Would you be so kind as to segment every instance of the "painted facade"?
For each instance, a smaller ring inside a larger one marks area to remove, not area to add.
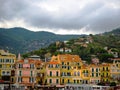
[[[0,50],[0,80],[4,81],[2,82],[15,83],[15,66],[14,68],[16,60],[16,55],[5,51],[4,50]]]
[[[23,86],[21,85],[28,87],[34,87],[34,86],[36,82],[36,69],[35,65],[36,61],[34,60],[29,59],[25,59],[23,60],[18,60],[16,63],[16,84],[20,85],[18,86]]]
[[[69,84],[97,84],[101,82],[108,83],[113,82],[117,82],[115,83],[120,84],[120,59],[115,59],[114,58],[113,63],[104,63],[100,64],[97,62],[98,63],[88,64],[84,63],[78,55],[62,54],[56,56],[52,56],[50,61],[46,62],[43,62],[42,60],[36,58],[36,56],[28,58],[29,59],[20,59],[16,61],[16,56],[13,54],[7,53],[9,52],[0,51],[0,80],[5,80],[7,77],[7,81],[8,79],[10,83],[14,84],[18,87],[20,87],[18,86],[30,88],[29,87],[33,88],[38,86],[39,87],[45,86],[45,85],[50,87],[51,86],[59,86]]]

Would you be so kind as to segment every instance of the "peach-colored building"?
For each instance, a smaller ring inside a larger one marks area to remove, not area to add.
[[[59,85],[60,83],[60,64],[56,61],[51,61],[47,63],[46,70],[47,75],[46,78],[48,79],[46,79],[48,84],[55,85]]]
[[[20,60],[16,62],[16,84],[19,84],[19,86],[34,87],[34,86],[36,82],[35,77],[36,79],[36,74],[35,73],[36,69],[35,64],[36,60],[26,59],[24,60]]]

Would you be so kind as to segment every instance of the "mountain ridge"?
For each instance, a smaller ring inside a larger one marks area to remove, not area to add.
[[[48,46],[49,44],[54,42],[57,41],[61,41],[68,40],[74,38],[80,37],[84,35],[63,35],[55,34],[50,32],[44,31],[36,31],[38,32],[31,31],[27,29],[18,27],[14,27],[16,28],[0,28],[0,39],[1,37],[0,45],[0,49],[3,49],[8,50],[14,53],[23,53],[38,49],[44,47]]]

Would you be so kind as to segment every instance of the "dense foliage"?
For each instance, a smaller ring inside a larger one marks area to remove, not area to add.
[[[48,47],[41,49],[39,49],[39,50],[28,53],[27,54],[28,55],[36,54],[40,56],[44,59],[45,57],[46,59],[46,54],[50,53],[49,56],[55,55],[63,53],[67,53],[79,55],[82,59],[88,61],[88,63],[90,63],[92,58],[97,57],[95,58],[99,58],[100,62],[111,62],[111,60],[110,59],[114,57],[114,55],[108,52],[111,50],[112,52],[116,52],[118,53],[118,57],[120,57],[120,35],[117,33],[117,36],[115,31],[111,31],[115,33],[108,32],[103,34],[93,35],[85,36],[75,39],[71,39],[65,43],[64,42],[60,42],[58,45],[55,43],[50,44]],[[61,52],[60,49],[63,48],[63,49],[67,48],[72,50],[72,52],[64,52],[66,51]],[[120,29],[117,29],[117,32],[119,32],[120,30]],[[23,55],[25,58],[26,56],[26,54]]]

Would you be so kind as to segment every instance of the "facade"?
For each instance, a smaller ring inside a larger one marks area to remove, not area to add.
[[[36,80],[36,69],[35,65],[36,61],[34,60],[29,59],[25,59],[23,60],[18,60],[16,63],[16,85],[20,86],[21,87],[27,86],[25,87],[29,88],[33,88],[35,86]]]
[[[110,69],[111,81],[112,82],[120,83],[120,58],[116,58],[118,59],[113,59],[113,64],[110,65]]]
[[[19,58],[16,62],[16,56],[13,54],[0,50],[0,83],[3,82],[9,82],[9,83],[14,85],[17,87],[22,87],[31,88],[38,87],[36,88],[41,88],[46,86],[46,88],[49,87],[59,87],[63,88],[66,85],[75,85],[84,84],[82,85],[91,84],[97,84],[102,82],[104,83],[108,83],[115,82],[118,84],[120,84],[120,60],[119,58],[115,59],[113,59],[113,63],[106,63],[98,64],[99,62],[95,60],[93,64],[89,64],[84,63],[78,55],[62,54],[56,56],[52,56],[51,60],[47,62],[44,62],[40,60],[40,57],[35,55],[27,59],[21,59]]]
[[[60,85],[60,63],[59,63],[55,61],[51,61],[47,63],[46,68],[46,75],[47,73],[46,77],[46,81],[48,85]]]
[[[110,64],[108,63],[102,63],[101,66],[101,82],[108,83],[110,83]]]
[[[15,83],[15,68],[14,68],[16,60],[16,55],[14,54],[8,53],[10,52],[5,52],[4,50],[0,50],[0,80],[4,83],[11,83],[11,84]]]
[[[101,69],[100,71],[101,67],[99,64],[91,64],[89,65],[90,73],[90,83],[92,84],[96,84],[100,83],[101,79]]]
[[[88,66],[89,65],[83,65],[82,68],[82,84],[89,84],[90,82],[90,70]]]
[[[45,67],[46,64],[40,60],[41,61],[36,61],[35,65],[36,69],[36,84],[39,85],[44,85],[45,83],[46,69],[46,65]]]
[[[60,84],[65,85],[63,84],[77,83],[75,82],[79,80],[80,82],[81,78],[82,77],[79,77],[81,73],[80,68],[81,70],[82,62],[81,57],[80,59],[78,55],[77,55],[63,54],[65,55],[61,55],[53,56],[51,60],[51,61],[55,61],[59,63],[60,63],[60,74],[61,72],[60,76],[61,74],[60,80]]]

